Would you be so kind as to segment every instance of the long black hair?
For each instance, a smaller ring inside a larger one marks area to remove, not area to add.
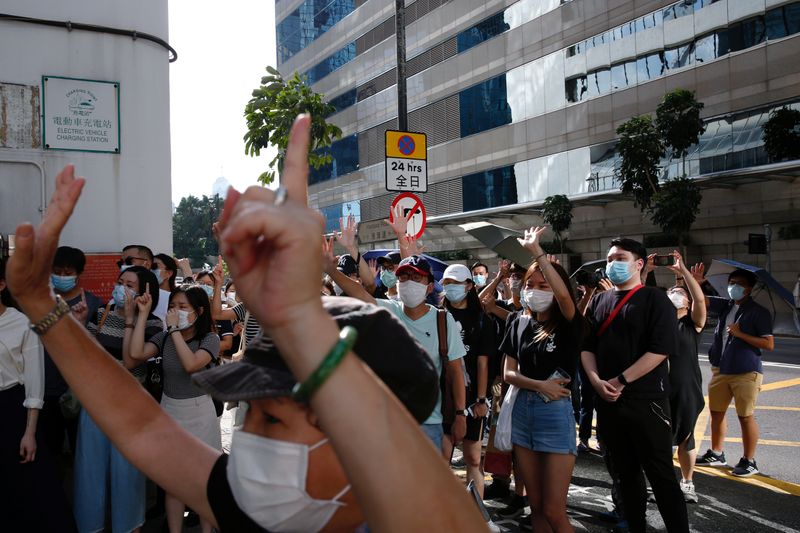
[[[160,253],[155,255],[154,259],[157,259],[163,263],[166,269],[172,272],[172,273],[168,280],[169,291],[171,292],[175,290],[176,286],[176,279],[178,271],[178,267],[176,262],[173,257],[167,254]]]
[[[194,323],[194,335],[190,340],[201,340],[209,333],[216,332],[216,327],[212,318],[211,305],[206,292],[199,285],[188,285],[184,284],[172,291],[170,295],[170,305],[177,294],[184,294],[190,304],[195,311],[197,317]]]
[[[0,293],[0,301],[4,306],[8,307],[12,307],[18,310],[18,306],[12,296],[6,282],[6,285]],[[5,281],[6,259],[0,257],[0,281]]]

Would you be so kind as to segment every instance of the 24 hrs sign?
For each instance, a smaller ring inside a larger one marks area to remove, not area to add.
[[[426,135],[422,133],[416,133],[386,130],[386,139],[385,161],[386,167],[386,187],[387,191],[410,192],[427,192],[427,168]]]

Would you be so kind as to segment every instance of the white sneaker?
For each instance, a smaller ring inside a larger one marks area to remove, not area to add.
[[[694,483],[689,480],[680,480],[680,486],[681,490],[684,496],[685,502],[690,503],[698,503],[698,497],[695,490]]]

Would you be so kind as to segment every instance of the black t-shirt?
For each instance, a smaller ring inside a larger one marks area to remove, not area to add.
[[[448,309],[461,327],[461,337],[467,353],[464,359],[466,369],[471,381],[470,389],[474,392],[477,386],[478,362],[478,356],[485,356],[491,357],[496,349],[495,332],[493,322],[481,311],[476,312],[469,309],[458,309],[452,307]],[[492,385],[487,380],[487,386]]]
[[[220,532],[251,533],[267,532],[242,511],[234,499],[227,477],[226,469],[229,456],[223,453],[215,463],[210,474],[207,485],[207,498],[218,524],[218,528]]]
[[[553,333],[537,341],[536,337],[542,325],[529,315],[521,313],[510,315],[506,334],[500,349],[508,356],[518,360],[521,374],[526,377],[537,380],[547,380],[557,368],[564,370],[574,379],[581,343],[580,333],[582,317],[576,312],[572,322],[564,323],[556,327]]]
[[[595,353],[600,378],[604,380],[613,379],[633,364],[647,352],[670,356],[676,352],[677,321],[675,308],[661,289],[645,286],[633,295],[600,338],[596,333],[618,302],[629,292],[611,290],[601,293],[592,300],[586,314],[591,328],[584,341],[583,350]],[[669,395],[668,361],[665,360],[652,371],[626,386],[623,391],[624,396],[642,398],[663,398]]]

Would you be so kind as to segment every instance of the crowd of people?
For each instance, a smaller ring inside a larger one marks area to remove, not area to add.
[[[690,268],[677,250],[665,261],[675,280],[668,289],[655,285],[656,257],[635,240],[620,237],[611,241],[603,274],[577,286],[557,259],[541,247],[546,227],[531,227],[519,241],[532,257],[526,266],[500,260],[495,273],[484,263],[448,265],[438,280],[418,241],[406,235],[406,219],[399,210],[390,222],[400,249],[368,262],[358,250],[356,221],[342,219],[340,233],[325,239],[320,215],[306,206],[308,117],[299,117],[293,128],[280,188],[229,192],[221,219],[214,225],[223,255],[213,269],[193,272],[187,262],[138,244],[123,247],[117,283],[108,302],[81,287],[85,253],[58,241],[85,184],[69,165],[57,176],[55,191],[44,220],[36,229],[26,223],[17,228],[15,255],[0,264],[0,407],[6,428],[0,437],[0,497],[13,531],[139,531],[148,516],[162,515],[170,533],[181,531],[187,507],[198,515],[202,531],[483,531],[492,527],[449,468],[455,446],[461,448],[470,487],[484,500],[509,495],[511,476],[497,473],[485,488],[484,442],[502,403],[507,408],[515,493],[500,516],[517,516],[530,506],[522,525],[537,531],[573,531],[567,513],[568,491],[578,453],[602,454],[612,481],[616,514],[634,532],[646,531],[647,479],[668,532],[689,532],[686,503],[699,500],[693,481],[694,465],[724,466],[725,412],[733,399],[742,428],[744,454],[731,473],[738,476],[754,475],[758,428],[753,413],[762,378],[761,351],[773,349],[770,314],[749,297],[757,280],[742,269],[729,274],[727,299],[714,293],[699,262]],[[712,433],[711,448],[698,458],[693,430],[705,403],[698,357],[699,336],[709,315],[719,317],[709,355],[713,373],[708,389]],[[236,409],[230,455],[222,452],[220,417],[226,407]],[[68,471],[72,472],[71,502],[61,486]],[[674,448],[680,463],[680,479],[672,466]],[[594,415],[598,448],[591,442]],[[347,253],[335,255],[337,242]]]

